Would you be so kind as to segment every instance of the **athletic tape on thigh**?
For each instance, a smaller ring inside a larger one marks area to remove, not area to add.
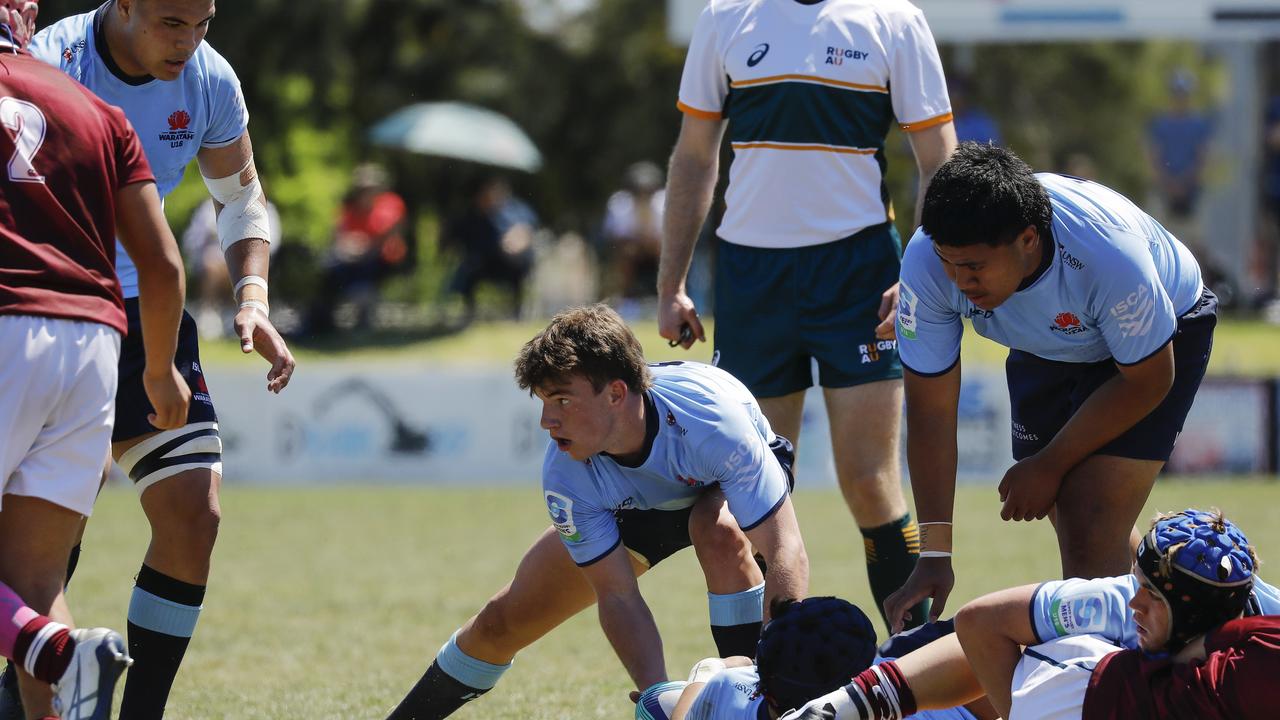
[[[221,455],[222,445],[216,422],[203,422],[188,425],[178,429],[162,431],[126,451],[118,461],[118,465],[130,477],[139,493],[159,481],[190,469],[206,468],[220,474],[222,470]]]

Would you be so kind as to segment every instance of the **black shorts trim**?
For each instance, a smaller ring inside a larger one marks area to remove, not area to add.
[[[1036,610],[1035,598],[1043,587],[1048,583],[1043,582],[1038,585],[1033,593],[1031,602],[1029,603],[1028,612],[1032,632],[1037,641],[1035,644],[1041,644],[1047,641],[1039,636],[1037,626],[1035,608]]]
[[[622,544],[621,535],[618,539],[609,549],[593,559],[583,562],[574,562],[578,567],[583,568],[587,567],[596,563],[603,559],[616,550],[619,545]]]
[[[916,376],[928,378],[939,377],[952,371],[960,362],[961,357],[958,353],[954,361],[943,370],[937,372],[931,373],[922,372],[912,368],[904,362],[900,360],[901,365],[904,369],[909,371]]]

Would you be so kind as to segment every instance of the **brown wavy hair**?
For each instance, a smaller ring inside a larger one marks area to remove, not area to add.
[[[568,383],[572,375],[581,375],[589,381],[598,394],[612,380],[622,380],[631,392],[639,393],[649,388],[652,380],[640,343],[620,316],[609,305],[599,304],[568,309],[554,316],[549,325],[523,346],[515,362],[515,377],[519,387],[533,393],[537,390]]]

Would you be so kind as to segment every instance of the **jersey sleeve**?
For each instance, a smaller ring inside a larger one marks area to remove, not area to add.
[[[686,714],[686,720],[758,720],[760,705],[762,701],[754,696],[754,689],[758,682],[758,676],[753,668],[732,668],[720,671],[706,683]]]
[[[1117,239],[1116,246],[1130,250],[1120,253],[1102,268],[1093,302],[1099,328],[1114,360],[1121,365],[1136,364],[1148,358],[1170,341],[1177,329],[1176,311],[1163,286],[1144,239],[1128,237]]]
[[[894,113],[903,130],[910,132],[921,130],[951,121],[953,117],[942,66],[935,40],[922,11],[913,8],[895,23],[890,60],[890,92]]]
[[[950,370],[959,359],[963,325],[959,312],[950,306],[946,299],[950,290],[942,285],[950,282],[942,274],[940,261],[933,252],[932,242],[922,230],[917,232],[904,253],[900,277],[897,331],[899,356],[903,365],[916,374],[926,376],[940,375]]]
[[[220,55],[210,49],[208,68],[210,74],[208,78],[210,98],[209,110],[210,116],[209,125],[201,142],[201,147],[212,148],[225,147],[240,139],[247,131],[249,115],[239,80],[229,63]]]
[[[769,518],[782,504],[788,494],[789,486],[786,472],[762,435],[752,415],[760,412],[757,406],[744,403],[731,407],[720,420],[714,433],[702,440],[697,454],[703,475],[719,483],[730,510],[742,529],[750,530]]]
[[[1069,635],[1092,634],[1100,636],[1116,644],[1129,648],[1136,647],[1136,627],[1128,604],[1136,592],[1136,581],[1132,575],[1086,580],[1077,578],[1046,582],[1035,591],[1030,607],[1032,627],[1040,643]]]
[[[559,452],[553,442],[544,461],[543,478],[544,499],[552,522],[575,563],[580,566],[590,565],[611,552],[621,543],[621,535],[613,514],[580,490],[592,487],[590,475],[584,463],[577,462]]]
[[[1258,612],[1255,614],[1266,615],[1280,615],[1280,590],[1255,575],[1252,590],[1252,601],[1256,604]]]
[[[723,103],[728,93],[728,80],[717,38],[712,4],[708,3],[696,24],[686,58],[680,85],[677,106],[685,114],[702,119],[717,120],[722,118]]]

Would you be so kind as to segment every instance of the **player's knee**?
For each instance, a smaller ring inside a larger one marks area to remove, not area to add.
[[[152,523],[157,535],[162,536],[164,540],[188,549],[195,554],[210,554],[217,538],[222,517],[219,505],[215,499],[206,494],[196,492],[176,493],[163,511],[164,519]]]

